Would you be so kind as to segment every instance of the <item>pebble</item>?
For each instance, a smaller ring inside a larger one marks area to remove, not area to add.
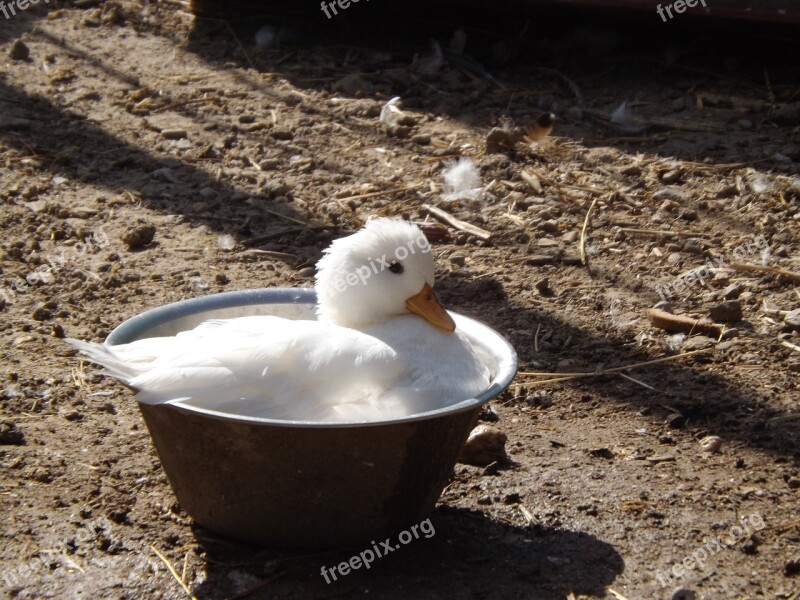
[[[313,277],[315,273],[315,267],[309,266],[310,267],[305,267],[299,270],[298,274],[304,277]]]
[[[704,452],[713,453],[718,453],[722,445],[722,440],[720,437],[712,435],[713,436],[707,436],[700,440],[700,446]]]
[[[558,222],[554,220],[549,220],[542,222],[539,226],[540,229],[548,233],[556,233],[559,231]]]
[[[785,329],[789,330],[800,331],[800,310],[795,310],[788,313],[784,318],[784,323]]]
[[[431,142],[431,136],[427,134],[417,134],[412,136],[410,142],[421,145],[429,145]]]
[[[721,337],[720,335],[720,340],[730,340],[740,336],[740,330],[737,328],[729,328],[722,332]]]
[[[681,260],[681,256],[678,252],[673,252],[668,255],[667,259],[667,263],[673,265],[678,264]]]
[[[31,316],[34,320],[39,321],[43,321],[48,320],[52,317],[52,313],[44,307],[37,307],[33,312]]]
[[[711,319],[716,322],[733,322],[742,320],[742,308],[739,300],[729,300],[712,307],[709,312]]]
[[[21,39],[16,39],[11,45],[8,50],[8,55],[12,60],[16,60],[23,61],[28,60],[30,56],[30,51],[28,47]]]
[[[704,250],[704,246],[699,240],[693,239],[689,239],[684,243],[683,248],[684,251],[696,254],[702,254]]]
[[[687,352],[692,351],[705,349],[714,346],[714,340],[704,336],[694,336],[686,339],[681,347],[682,350]]]
[[[486,466],[494,462],[508,463],[508,458],[505,448],[507,440],[507,435],[497,428],[490,425],[481,424],[473,429],[459,455],[459,462],[479,466]]]
[[[669,186],[660,189],[653,194],[652,199],[659,202],[665,200],[674,200],[679,202],[688,200],[688,195],[681,189]]]
[[[675,169],[666,172],[662,175],[661,180],[664,184],[671,185],[676,183],[682,178],[682,173],[680,169]]]
[[[187,137],[188,133],[185,129],[175,128],[168,129],[161,130],[161,136],[166,139],[171,140],[176,140],[181,139]]]
[[[787,480],[787,484],[790,489],[800,489],[800,480],[796,477],[792,477]]]
[[[687,588],[679,587],[673,593],[670,600],[696,600],[696,593],[692,590]]]
[[[738,284],[734,283],[725,288],[722,293],[722,297],[726,300],[733,300],[738,299],[741,294],[743,290],[742,286]]]
[[[148,245],[153,241],[156,230],[156,228],[153,224],[145,222],[141,222],[127,230],[121,239],[127,245],[129,250],[133,250]]]
[[[0,445],[25,445],[25,438],[23,433],[19,431],[15,423],[10,421],[2,421],[0,424]]]
[[[562,240],[567,243],[571,243],[575,242],[578,238],[578,232],[574,230],[566,233],[562,236]]]
[[[487,135],[485,140],[486,146],[486,151],[488,154],[497,153],[501,153],[513,148],[517,140],[515,136],[510,131],[499,128],[493,128]]]
[[[267,180],[263,186],[263,191],[268,195],[272,197],[287,196],[291,191],[291,187],[283,181],[277,180]]]
[[[455,253],[449,256],[450,262],[459,267],[464,267],[466,263],[466,259],[465,255],[459,253]]]
[[[539,294],[543,296],[549,296],[553,295],[553,292],[549,285],[549,278],[543,278],[535,283],[535,287]]]
[[[755,298],[755,294],[749,291],[745,291],[740,294],[739,300],[742,302],[748,302],[754,299]]]

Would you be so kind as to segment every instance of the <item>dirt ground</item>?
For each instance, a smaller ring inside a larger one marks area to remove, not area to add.
[[[331,19],[280,13],[246,21],[196,20],[179,3],[85,2],[82,9],[41,3],[0,22],[0,162],[2,384],[0,402],[0,586],[8,598],[342,598],[800,598],[800,412],[798,406],[800,275],[800,76],[797,34],[658,22],[589,21],[556,15],[500,19],[454,10],[427,15],[355,3]],[[451,228],[451,240],[436,245],[438,291],[447,307],[482,320],[507,336],[519,353],[521,372],[591,372],[699,350],[698,354],[617,374],[539,384],[550,377],[523,375],[491,406],[513,462],[499,469],[459,465],[431,518],[435,533],[328,585],[319,572],[363,549],[308,555],[247,547],[195,526],[174,499],[131,393],[82,365],[61,337],[102,340],[120,321],[172,301],[234,289],[311,285],[314,264],[327,244],[377,214],[425,220],[425,202],[492,233],[489,241]],[[470,156],[480,169],[483,191],[475,201],[444,201],[441,172],[447,159]],[[678,315],[715,318],[722,337],[673,333],[651,325],[647,311],[662,300]],[[548,110],[558,118],[552,136],[533,144],[518,133]],[[401,95],[409,124],[387,128],[378,117],[391,97]],[[584,242],[588,265],[580,264],[581,232],[592,206]],[[437,61],[429,37],[437,40],[445,55]],[[784,271],[744,270],[741,263]],[[610,117],[626,101],[625,114]]]

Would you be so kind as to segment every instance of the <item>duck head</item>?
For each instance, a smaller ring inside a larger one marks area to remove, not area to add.
[[[415,314],[425,319],[435,326],[449,332],[455,331],[455,323],[439,302],[434,292],[434,263],[430,245],[426,237],[418,227],[405,221],[385,218],[378,218],[369,221],[361,230],[350,236],[334,241],[317,264],[316,287],[318,302],[317,314],[320,320],[351,328],[360,328],[379,323],[397,315]]]

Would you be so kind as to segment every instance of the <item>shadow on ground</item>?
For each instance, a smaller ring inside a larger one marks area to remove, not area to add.
[[[201,598],[237,597],[252,588],[248,598],[323,598],[367,594],[372,598],[406,598],[421,594],[426,598],[454,598],[535,597],[544,600],[563,600],[571,593],[603,596],[607,588],[624,569],[624,562],[613,546],[588,534],[558,529],[521,528],[496,522],[477,512],[441,506],[431,517],[434,532],[429,538],[421,537],[374,561],[369,570],[361,569],[326,583],[320,571],[348,560],[366,548],[355,548],[317,554],[293,555],[264,551],[217,539],[204,530],[196,528],[195,533],[201,542],[207,558],[207,580],[194,592]],[[262,581],[248,587],[248,576]]]

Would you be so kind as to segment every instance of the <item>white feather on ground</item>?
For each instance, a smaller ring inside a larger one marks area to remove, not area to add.
[[[482,190],[480,174],[478,169],[474,162],[469,158],[462,158],[455,162],[447,165],[443,172],[444,186],[444,200],[474,200],[478,198]]]

